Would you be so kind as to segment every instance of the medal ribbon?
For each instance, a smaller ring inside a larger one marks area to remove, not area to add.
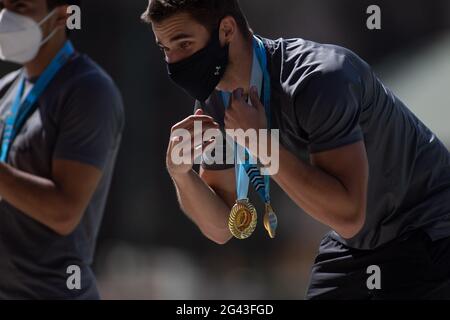
[[[25,90],[25,77],[23,73],[20,76],[16,94],[9,114],[5,120],[5,128],[3,132],[2,142],[0,156],[0,161],[4,163],[7,162],[8,157],[11,146],[18,134],[29,117],[33,114],[37,107],[37,101],[47,87],[48,85],[58,72],[68,61],[75,51],[70,41],[67,41],[63,47],[42,74],[22,103],[22,97]]]
[[[237,196],[238,200],[243,200],[248,198],[248,190],[250,182],[259,195],[266,204],[270,206],[270,177],[267,175],[262,175],[259,166],[251,163],[256,163],[246,148],[236,143],[235,144],[235,158],[236,184]],[[271,88],[270,77],[267,66],[267,60],[266,51],[263,42],[255,36],[253,40],[254,54],[254,60],[252,74],[251,85],[260,89],[266,113],[268,130],[271,126],[270,96]],[[230,99],[230,93],[226,92],[221,92],[225,107],[228,108]],[[257,62],[262,73],[262,87],[258,80],[257,65],[254,64]],[[245,159],[241,159],[241,155],[245,155]]]

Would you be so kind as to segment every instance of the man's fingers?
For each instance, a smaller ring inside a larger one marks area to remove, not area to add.
[[[255,86],[252,86],[250,89],[250,99],[251,103],[254,108],[259,109],[264,107],[261,102],[259,97],[258,90]]]
[[[206,115],[193,115],[176,124],[172,127],[172,131],[176,130],[177,129],[188,129],[192,127],[194,127],[194,122],[198,122],[196,121],[202,122],[202,125],[207,125],[205,124],[211,123],[218,126],[217,122],[211,117]]]
[[[194,122],[194,121],[209,122],[214,122],[214,120],[212,117],[204,115],[196,116],[197,115],[193,115],[175,124],[172,128],[174,129],[179,128],[183,128],[188,126]]]
[[[222,134],[218,128],[210,128],[208,129],[207,129],[202,132],[191,132],[191,142],[190,142],[193,147],[198,147],[204,144],[204,132],[209,129],[214,130],[214,129],[218,131],[214,132],[217,133],[213,136],[218,136]]]
[[[194,137],[202,137],[206,130],[219,130],[220,128],[221,127],[217,124],[209,123],[203,123],[201,129],[202,130],[198,130],[197,131],[195,127],[187,128],[179,128],[171,133],[171,141],[176,142],[177,142],[175,138],[177,137],[181,137],[182,138],[186,135],[193,138]],[[177,130],[182,130],[178,133]]]
[[[170,141],[170,143],[172,146],[177,144],[181,142],[182,141],[182,137],[180,136],[171,136]]]
[[[196,110],[194,115],[196,116],[200,116],[205,114],[204,113],[202,109],[200,108]]]
[[[208,150],[208,152],[215,147],[217,140],[215,139],[209,139],[211,140],[207,141],[203,144],[203,153],[207,152]]]
[[[203,134],[208,130],[215,129],[219,130],[220,128],[219,124],[215,123],[203,123],[201,127],[201,130],[195,130],[196,128],[194,127],[187,129],[191,135],[198,134]]]
[[[224,120],[225,128],[228,129],[230,128],[229,125],[232,119],[232,117],[231,110],[227,110],[225,114]]]
[[[202,127],[202,130],[194,130],[194,128],[190,129],[191,130],[186,129],[185,135],[181,135],[177,136],[175,131],[175,133],[171,139],[172,144],[172,148],[176,146],[183,149],[188,148],[195,148],[202,145],[204,143],[203,138],[205,131],[210,130],[217,130],[217,136],[221,135],[220,134],[219,127],[212,125],[206,125]]]
[[[233,104],[237,103],[241,103],[245,102],[244,99],[244,89],[240,88],[239,88],[235,90],[234,90],[232,94],[232,99],[230,107],[233,107]]]
[[[195,160],[199,158],[201,156],[208,150],[211,148],[215,148],[214,147],[216,141],[215,139],[211,139],[198,146],[192,148],[191,153],[191,159],[192,163],[195,163]]]

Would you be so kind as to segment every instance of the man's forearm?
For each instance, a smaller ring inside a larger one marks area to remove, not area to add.
[[[360,216],[355,211],[359,210],[358,205],[354,203],[350,194],[341,181],[317,167],[316,167],[297,158],[282,146],[280,146],[280,162],[279,173],[272,177],[290,197],[293,201],[315,219],[329,226],[343,236],[348,238],[353,236],[354,230],[358,230],[360,226],[360,221],[354,221],[354,218]]]
[[[180,205],[182,209],[193,221],[208,238],[217,243],[221,244],[225,243],[232,237],[227,225],[230,209],[224,200],[221,199],[212,188],[208,186],[194,170],[192,170],[185,174],[173,175],[172,178],[175,184]]]
[[[59,233],[64,233],[65,226],[67,219],[65,219],[65,214],[70,215],[69,213],[71,206],[69,199],[65,199],[57,187],[52,181],[29,174],[16,169],[6,164],[0,163],[0,196],[9,203],[29,216]]]

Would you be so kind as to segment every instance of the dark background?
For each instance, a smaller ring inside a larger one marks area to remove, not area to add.
[[[269,240],[260,226],[256,235],[245,242],[234,241],[223,248],[207,241],[179,210],[174,189],[165,168],[165,154],[171,126],[191,114],[194,102],[171,83],[167,77],[162,54],[156,46],[150,27],[141,23],[139,17],[146,7],[147,0],[118,1],[90,0],[82,4],[82,30],[73,33],[73,40],[77,48],[97,61],[114,79],[121,90],[125,103],[127,124],[99,240],[95,268],[104,298],[205,298],[303,298],[309,272],[319,240],[327,229],[310,219],[274,186],[274,205],[278,212],[280,223],[279,237],[275,240]],[[355,0],[240,0],[255,33],[270,38],[300,37],[320,42],[342,45],[354,51],[375,67],[394,89],[399,89],[413,110],[424,116],[433,128],[433,118],[439,128],[440,110],[448,110],[449,93],[438,90],[442,95],[433,106],[420,104],[414,89],[404,87],[407,71],[413,74],[420,87],[434,88],[434,74],[420,84],[420,73],[414,73],[415,61],[422,61],[424,70],[430,70],[428,50],[435,50],[437,56],[450,46],[445,45],[450,33],[450,0],[375,1]],[[380,5],[382,12],[382,30],[371,31],[366,28],[366,8],[372,4]],[[450,82],[450,68],[438,68],[436,73],[445,73],[442,79]],[[443,130],[437,130],[445,141],[450,141],[450,132]],[[0,70],[2,75],[15,67],[1,63]],[[450,49],[447,56],[450,61]]]

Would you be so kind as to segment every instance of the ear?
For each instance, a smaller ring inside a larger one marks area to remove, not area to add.
[[[220,40],[222,45],[230,44],[235,39],[238,30],[236,21],[233,17],[229,16],[228,16],[221,20],[219,30],[220,36]]]
[[[58,27],[62,27],[65,28],[67,23],[67,20],[69,16],[67,12],[69,5],[62,5],[55,8],[56,24]]]

